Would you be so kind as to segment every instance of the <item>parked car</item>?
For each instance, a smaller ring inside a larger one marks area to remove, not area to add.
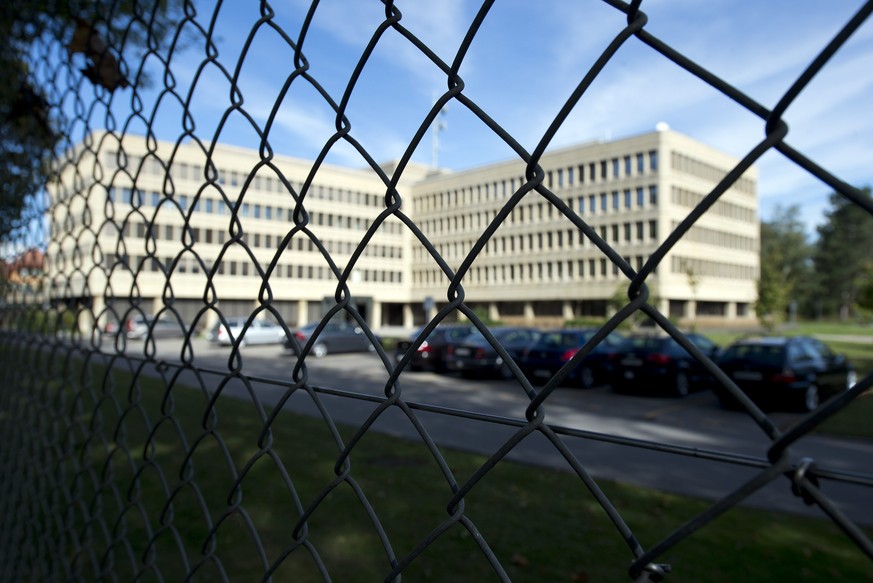
[[[375,347],[361,328],[354,323],[330,321],[319,334],[310,352],[315,358],[322,358],[329,353],[375,351]],[[319,323],[315,322],[299,328],[292,334],[301,350],[313,335]],[[285,339],[285,347],[295,351],[294,343],[289,339]]]
[[[815,338],[799,337],[761,337],[740,340],[728,347],[718,360],[718,365],[752,401],[762,407],[770,409],[811,411],[817,408],[820,401],[854,385],[857,379],[856,371],[844,356],[833,352],[823,343]],[[715,393],[726,407],[738,407],[738,402],[724,387],[718,386]]]
[[[441,324],[436,327],[419,346],[409,362],[409,369],[414,371],[429,370],[442,372],[446,370],[446,357],[448,346],[461,340],[473,333],[477,329],[471,324]],[[397,343],[395,356],[398,363],[403,357],[409,348],[421,333],[421,327],[406,340],[402,340]]]
[[[239,341],[239,346],[282,343],[287,338],[284,329],[277,324],[269,320],[255,319],[243,335],[243,329],[248,317],[232,317],[227,319],[227,326],[220,321],[214,325],[207,338],[212,341],[222,345],[231,345],[242,335]]]
[[[595,334],[597,329],[557,329],[544,332],[539,339],[523,351],[519,363],[520,368],[532,382],[544,382],[548,380],[572,358]],[[566,380],[567,384],[589,389],[605,381],[605,367],[608,356],[622,340],[621,334],[613,332],[597,345],[568,376]]]
[[[630,335],[614,350],[609,359],[609,382],[615,392],[641,392],[647,394],[667,394],[679,397],[687,396],[692,390],[711,387],[715,382],[714,378],[705,367],[674,339],[665,333],[643,333]],[[719,353],[719,346],[707,337],[697,333],[685,333],[686,338],[710,359],[715,359]]]
[[[160,318],[156,319],[150,316],[134,316],[126,320],[124,326],[124,332],[126,337],[130,339],[142,340],[146,339],[150,334],[152,338],[181,337],[185,336],[186,331],[184,325],[180,324],[177,320],[169,318]]]
[[[498,376],[502,378],[512,378],[512,371],[482,333],[478,329],[456,342],[447,345],[446,356],[446,369],[457,371],[464,376]],[[498,342],[506,351],[513,360],[518,361],[524,349],[540,338],[542,332],[536,329],[527,327],[494,327],[489,330]]]

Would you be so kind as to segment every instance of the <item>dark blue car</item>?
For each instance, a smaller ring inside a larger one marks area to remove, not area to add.
[[[536,383],[545,383],[575,355],[596,333],[598,329],[558,329],[544,332],[540,339],[523,351],[519,366],[529,380]],[[622,336],[614,331],[592,350],[570,373],[565,380],[566,384],[590,389],[606,380],[605,369],[609,355],[622,340]]]
[[[512,378],[511,370],[482,333],[476,330],[470,335],[455,343],[447,345],[446,362],[447,369],[459,372],[463,376],[497,376],[501,378]],[[534,328],[522,327],[494,327],[489,330],[498,342],[502,346],[512,359],[518,362],[524,350],[539,338],[542,333]]]
[[[710,387],[715,383],[714,378],[700,361],[695,358],[673,338],[663,333],[656,334],[637,334],[627,337],[614,351],[609,360],[609,382],[615,392],[670,395],[680,397],[687,396],[692,390]],[[714,359],[718,356],[719,348],[713,341],[697,333],[688,333],[685,337],[709,359]]]

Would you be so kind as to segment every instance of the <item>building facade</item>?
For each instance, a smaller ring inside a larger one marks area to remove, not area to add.
[[[249,315],[254,311],[298,326],[317,319],[347,295],[338,281],[354,258],[354,268],[343,277],[350,301],[374,328],[420,324],[446,301],[450,280],[418,237],[398,217],[386,212],[386,185],[374,169],[350,169],[218,144],[210,150],[198,142],[170,143],[96,132],[71,152],[51,188],[50,239],[46,254],[50,296],[55,300],[86,302],[100,319],[119,318],[133,306],[146,313],[173,312],[185,322],[204,328],[224,316]],[[584,220],[635,269],[639,269],[666,237],[738,161],[677,132],[663,130],[615,141],[590,143],[546,153],[541,160],[544,186],[558,199],[550,201],[535,191],[525,195],[496,227],[462,278],[466,303],[502,320],[547,324],[578,317],[607,315],[609,299],[629,282],[567,215]],[[759,264],[759,230],[755,174],[753,169],[735,183],[675,246],[646,282],[660,310],[674,318],[751,319]],[[525,181],[524,162],[513,161],[453,172],[408,165],[397,188],[403,203],[398,211],[413,223],[454,273]],[[390,179],[394,167],[381,168]]]

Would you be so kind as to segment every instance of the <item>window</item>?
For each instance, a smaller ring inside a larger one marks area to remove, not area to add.
[[[650,222],[649,220],[649,228],[650,238],[653,239],[657,239],[658,236],[657,231],[657,223],[655,220],[651,220]]]
[[[271,206],[265,206],[264,210],[265,212],[265,217],[263,217],[267,220],[272,220],[272,210],[273,210]]]
[[[612,206],[613,210],[618,210],[619,208],[619,195],[618,191],[613,191],[612,194]]]
[[[601,162],[600,160],[600,176],[601,180],[606,180],[607,176],[607,162],[606,160],[602,160]]]
[[[211,199],[206,199],[204,205],[205,203],[205,212],[211,215],[214,211],[214,201]]]
[[[600,195],[601,205],[600,203],[601,209],[601,211],[605,212],[606,211],[608,207],[608,203],[607,194],[605,193],[601,193]]]
[[[643,173],[645,169],[644,164],[644,155],[641,153],[637,153],[636,155],[637,171],[638,175]]]
[[[259,204],[254,204],[253,207],[253,217],[257,219],[261,218],[261,205]]]
[[[589,210],[593,215],[596,211],[596,199],[595,195],[590,195],[589,200]]]
[[[619,159],[617,158],[613,158],[611,162],[612,162],[612,177],[617,179],[619,176],[619,167],[620,169],[619,163]]]
[[[656,206],[658,197],[657,185],[649,185],[649,204],[652,206]]]
[[[644,190],[641,186],[636,189],[636,194],[637,200],[636,202],[638,207],[642,208],[644,205]]]
[[[631,193],[630,189],[625,189],[624,192],[624,208],[629,209],[631,208]]]
[[[150,193],[151,199],[151,206],[156,207],[159,205],[160,201],[160,194],[157,192],[152,192]]]
[[[649,152],[649,166],[651,171],[656,171],[658,168],[658,152],[655,150]]]
[[[179,204],[182,211],[187,211],[188,205],[188,196],[186,195],[181,195],[179,199]]]
[[[630,176],[632,167],[631,160],[631,156],[627,155],[628,156],[624,156],[624,170],[625,176]]]

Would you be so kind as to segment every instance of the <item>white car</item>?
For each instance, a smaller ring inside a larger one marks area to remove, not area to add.
[[[251,324],[239,342],[240,346],[260,344],[275,344],[285,342],[286,334],[282,327],[268,320],[256,319]],[[213,328],[208,337],[209,340],[224,345],[232,345],[242,334],[247,318],[243,317],[227,318],[227,327],[219,321]]]
[[[150,335],[154,338],[177,337],[183,337],[187,331],[180,323],[173,319],[169,318],[161,318],[156,320],[152,317],[135,316],[125,321],[124,328],[124,332],[127,338],[137,340],[143,340]],[[115,333],[115,329],[107,327],[108,333],[112,334]]]

